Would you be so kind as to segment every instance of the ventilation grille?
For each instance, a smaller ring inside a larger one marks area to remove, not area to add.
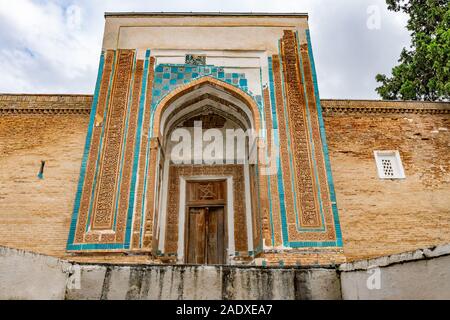
[[[388,177],[394,177],[394,171],[391,160],[389,159],[382,159],[382,163],[384,175]]]
[[[398,151],[374,151],[375,159],[377,167],[379,178],[384,179],[401,179],[405,178],[403,167],[401,162],[400,155]]]

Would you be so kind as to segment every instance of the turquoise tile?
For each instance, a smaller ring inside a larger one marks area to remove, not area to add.
[[[242,78],[242,79],[239,80],[239,85],[242,86],[247,86],[247,79]]]

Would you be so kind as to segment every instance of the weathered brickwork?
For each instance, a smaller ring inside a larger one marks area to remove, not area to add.
[[[65,255],[65,248],[79,173],[88,119],[88,114],[72,114],[68,115],[56,114],[18,114],[16,115],[0,115],[0,243],[5,246],[30,250],[41,253],[61,257]],[[43,179],[37,178],[41,160],[45,161]]]
[[[349,260],[386,255],[437,244],[450,242],[450,151],[450,104],[349,101],[337,101],[323,100],[324,118],[343,235],[345,257]],[[145,255],[101,254],[88,254],[81,256],[73,256],[66,253],[67,232],[69,228],[88,122],[91,96],[18,96],[0,96],[0,101],[10,100],[0,106],[0,244],[79,261],[127,263],[159,263]],[[342,262],[343,257],[339,251],[325,251],[303,254],[291,249],[292,252],[265,252],[258,257],[267,259],[267,264],[329,264]],[[399,150],[407,178],[403,180],[382,180],[378,178],[373,154],[373,150]],[[42,180],[37,177],[41,160],[46,161]],[[68,111],[63,114],[56,110],[81,109],[85,111]]]
[[[15,114],[89,114],[92,101],[92,95],[77,95],[63,94],[59,95],[37,94],[0,94],[0,115]]]
[[[65,255],[65,245],[76,186],[92,97],[88,95],[14,95],[0,95],[0,241],[3,245],[31,250],[42,253],[60,257]],[[43,180],[37,177],[41,161],[45,161]]]
[[[450,104],[419,103],[346,101],[322,101],[326,113],[325,122],[342,229],[345,254],[349,260],[393,254],[428,246],[450,242]],[[373,150],[399,150],[406,176],[405,180],[383,180],[378,178]]]
[[[261,258],[265,259],[267,266],[291,266],[295,265],[299,266],[304,265],[334,265],[346,262],[346,257],[342,253],[342,249],[328,250],[292,250],[281,252],[268,252],[261,255]]]

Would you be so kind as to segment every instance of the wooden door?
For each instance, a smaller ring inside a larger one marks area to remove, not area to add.
[[[186,199],[187,211],[185,231],[185,256],[186,263],[195,264],[222,264],[226,263],[226,223],[225,211],[226,203],[226,180],[206,181],[188,181],[186,191]]]
[[[205,264],[206,262],[205,258],[206,232],[206,225],[205,221],[206,213],[206,208],[189,208],[188,221],[188,232],[187,259],[187,263],[194,264]]]
[[[224,207],[212,207],[207,211],[206,228],[206,264],[225,264],[224,236],[224,224],[223,217]]]
[[[190,264],[225,264],[225,247],[224,243],[225,239],[224,216],[224,206],[216,206],[214,207],[193,207],[189,208],[188,217],[188,225],[186,262]]]

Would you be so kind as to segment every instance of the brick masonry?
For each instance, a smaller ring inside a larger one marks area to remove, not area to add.
[[[59,95],[37,94],[23,94],[19,95],[13,94],[0,94],[0,115],[13,114],[82,114],[89,114],[92,101],[92,95],[75,95],[65,94]]]
[[[20,114],[18,115],[0,115],[0,241],[3,245],[17,248],[21,248],[60,257],[65,255],[65,249],[68,231],[79,172],[89,114],[48,114],[44,115],[36,114]],[[37,178],[41,160],[46,160],[42,179]]]
[[[358,102],[341,102],[331,101],[324,103],[327,136],[342,228],[345,254],[349,260],[372,257],[402,252],[450,241],[450,121],[450,104],[417,104]],[[373,154],[373,150],[399,150],[406,176],[405,180],[382,180],[378,178]],[[402,106],[413,109],[406,109],[404,113],[400,113]],[[345,106],[339,110],[334,109],[337,105]],[[393,108],[390,112],[386,112],[386,107]]]
[[[443,103],[423,103],[322,100],[329,149],[344,242],[344,253],[348,260],[373,257],[402,252],[437,244],[450,242],[450,179],[449,175],[450,167],[450,105]],[[63,95],[0,95],[0,245],[29,250],[58,257],[67,257],[65,249],[89,117],[91,96]],[[407,179],[399,181],[383,180],[378,179],[372,150],[392,150],[400,150]],[[140,263],[150,262],[146,256],[125,256],[117,254],[96,256],[88,255],[75,258],[79,261],[92,261]],[[305,260],[286,253],[282,257],[275,253],[266,253],[268,259],[274,263],[280,260],[287,264],[327,263],[322,258],[309,255]],[[41,159],[46,161],[43,180],[37,177]],[[328,261],[332,261],[335,253],[330,252]]]

